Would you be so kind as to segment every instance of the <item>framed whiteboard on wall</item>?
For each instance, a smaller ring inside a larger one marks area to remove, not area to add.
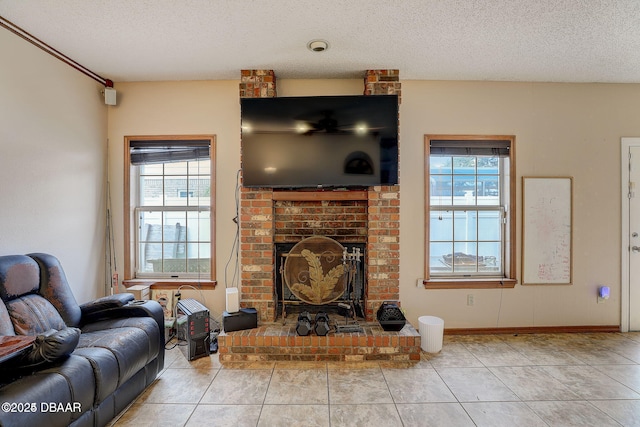
[[[522,195],[522,222],[523,226],[522,237],[523,241],[522,252],[522,285],[547,284],[572,284],[572,177],[523,177]]]

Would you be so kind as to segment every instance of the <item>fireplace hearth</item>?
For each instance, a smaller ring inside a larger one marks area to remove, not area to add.
[[[220,334],[218,338],[221,362],[261,362],[288,361],[331,362],[392,361],[415,362],[420,360],[421,352],[421,336],[412,325],[408,324],[400,331],[384,331],[377,322],[362,323],[362,333],[330,333],[326,336],[318,336],[313,333],[307,336],[299,336],[296,332],[295,320],[290,317],[285,325],[278,323],[265,324],[253,329]]]

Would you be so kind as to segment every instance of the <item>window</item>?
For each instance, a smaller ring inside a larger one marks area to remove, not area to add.
[[[212,209],[214,182],[214,137],[125,137],[127,151],[126,178],[130,191],[126,198],[126,210],[130,218],[126,232],[130,243],[126,257],[128,278],[193,278],[214,279],[213,220]]]
[[[494,287],[515,285],[515,167],[514,146],[515,136],[466,136],[430,135],[425,137],[426,169],[426,233],[427,237],[425,283],[428,288],[457,287]]]

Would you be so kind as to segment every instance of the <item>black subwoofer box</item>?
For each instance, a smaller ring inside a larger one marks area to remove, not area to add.
[[[251,329],[257,327],[257,310],[253,308],[241,308],[238,312],[230,313],[226,311],[223,312],[223,328],[225,332],[230,332],[240,330]]]
[[[384,331],[399,331],[405,326],[406,322],[405,316],[396,302],[386,301],[382,303],[377,312],[377,319]]]

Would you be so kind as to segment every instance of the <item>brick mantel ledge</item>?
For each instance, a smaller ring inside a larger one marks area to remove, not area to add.
[[[272,196],[274,201],[347,201],[368,200],[368,192],[365,190],[338,190],[334,191],[274,191]]]

